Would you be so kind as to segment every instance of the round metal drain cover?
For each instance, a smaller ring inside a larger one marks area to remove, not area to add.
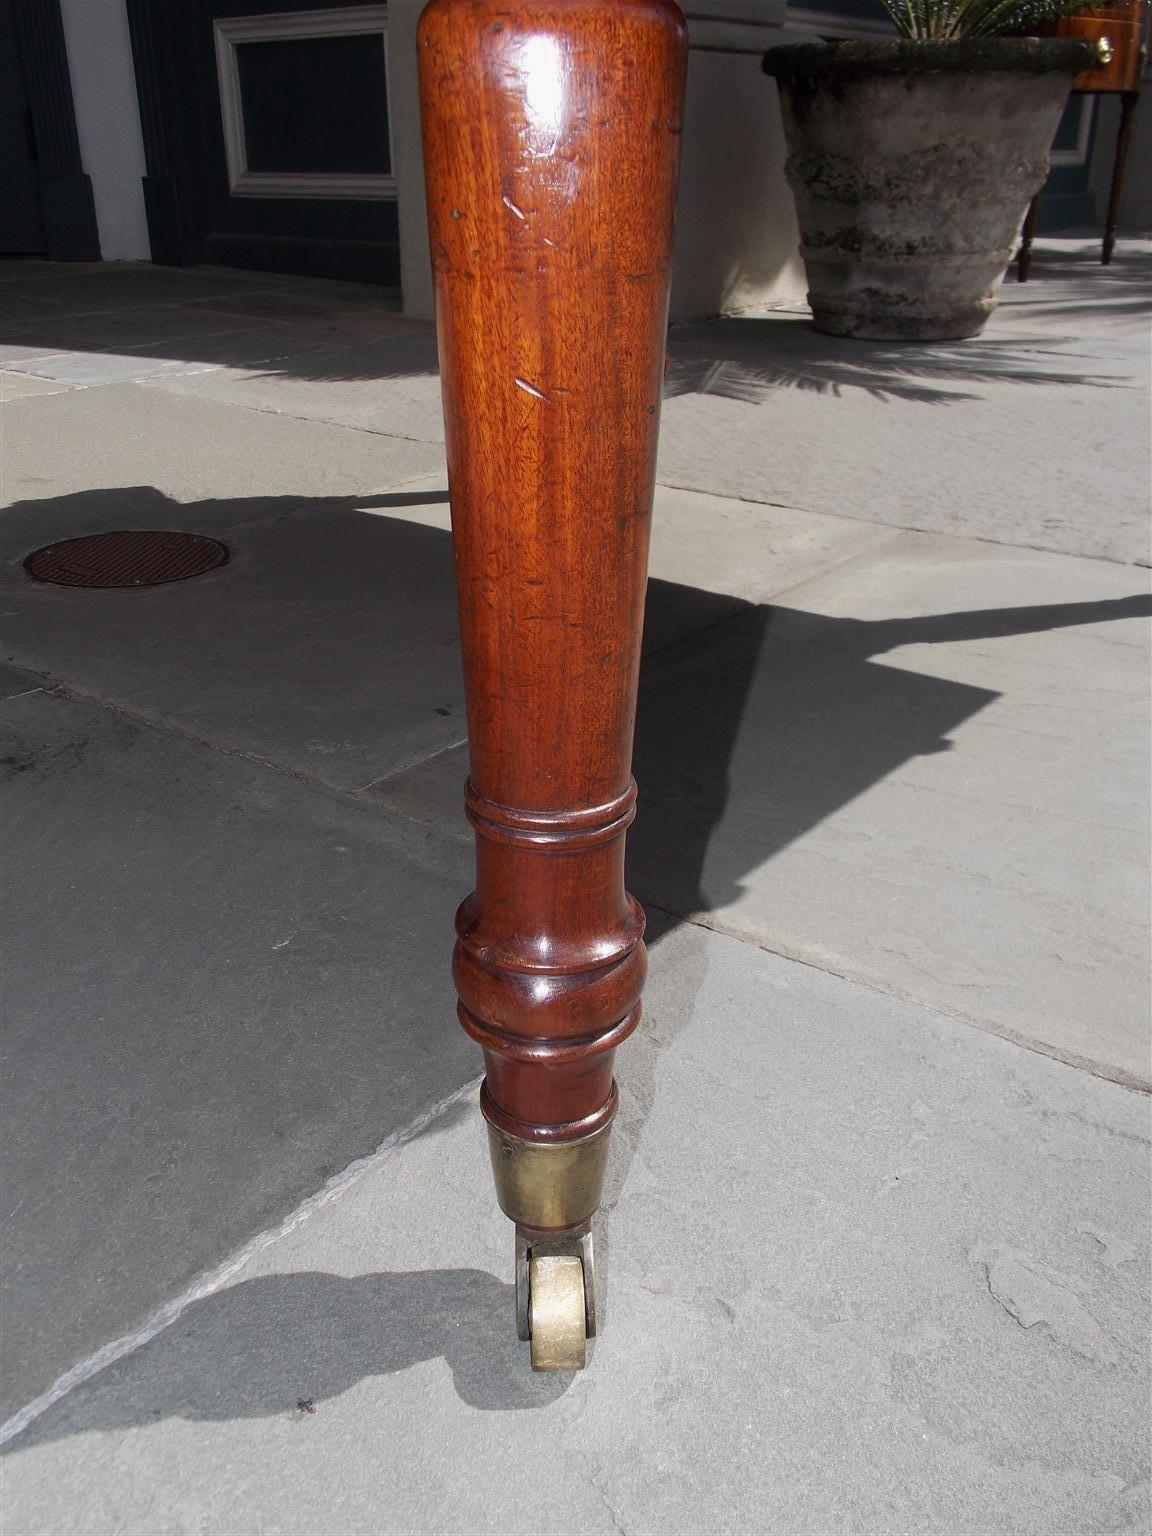
[[[24,567],[30,577],[39,582],[82,588],[129,588],[166,584],[186,580],[205,573],[223,564],[229,556],[226,546],[205,536],[178,531],[143,531],[127,530],[102,533],[58,542],[35,551],[24,560]]]

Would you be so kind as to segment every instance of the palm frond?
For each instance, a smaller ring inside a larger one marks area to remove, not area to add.
[[[1042,23],[1090,9],[1082,0],[881,0],[901,36],[913,41],[926,41],[1025,33]]]

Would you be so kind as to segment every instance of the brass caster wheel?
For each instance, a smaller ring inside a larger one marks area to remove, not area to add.
[[[582,1369],[586,1363],[586,1326],[583,1265],[576,1255],[533,1256],[529,1260],[529,1322],[531,1341],[531,1363],[534,1371],[571,1371]]]
[[[516,1282],[518,1335],[530,1342],[533,1371],[571,1371],[584,1368],[587,1356],[587,1339],[595,1335],[595,1288],[591,1229],[553,1234],[537,1233],[517,1227]]]

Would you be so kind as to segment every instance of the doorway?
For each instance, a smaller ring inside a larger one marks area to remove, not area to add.
[[[128,0],[147,166],[144,191],[154,260],[182,265],[203,262],[269,271],[353,279],[399,288],[399,237],[389,112],[387,14],[386,5],[339,5],[317,0]]]

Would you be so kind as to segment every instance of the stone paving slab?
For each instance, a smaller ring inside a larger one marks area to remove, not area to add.
[[[171,266],[124,262],[85,264],[50,262],[5,262],[0,269],[0,300],[11,304],[22,298],[39,305],[49,306],[60,314],[91,314],[129,307],[188,303],[245,294],[250,302],[260,302],[255,296],[267,292],[304,293],[336,295],[345,302],[354,302],[365,285],[306,280],[234,269],[206,267],[175,268]],[[388,302],[383,290],[372,288],[378,303]]]
[[[1146,1532],[1147,1101],[968,1026],[1019,1038],[1113,1076],[1147,1080],[1144,578],[1118,565],[1001,547],[1019,541],[1124,560],[1147,558],[1146,273],[1131,245],[1103,272],[1090,252],[1046,246],[981,343],[929,350],[828,343],[795,316],[674,331],[656,524],[638,755],[643,812],[631,839],[632,883],[650,903],[654,966],[644,1027],[621,1056],[624,1108],[606,1224],[609,1326],[588,1377],[534,1380],[508,1326],[510,1230],[494,1209],[476,1117],[458,1107],[132,1358],[72,1395],[11,1449],[2,1511],[8,1531],[415,1531],[616,1530],[714,1530],[1139,1533]],[[446,959],[452,907],[470,884],[443,471],[428,329],[397,317],[379,290],[239,273],[0,263],[0,299],[20,336],[5,387],[5,707],[22,740],[7,756],[16,856],[18,1113],[4,1118],[27,1189],[0,1206],[21,1321],[15,1404],[156,1307],[479,1068],[453,1018]],[[233,566],[164,595],[30,590],[19,561],[50,539],[112,526],[188,526],[235,545]],[[48,689],[63,681],[167,726],[164,731]],[[86,388],[33,376],[63,346]],[[299,779],[365,789],[368,806]],[[676,926],[679,911],[742,937]]]
[[[24,690],[38,680],[16,677],[3,711],[4,972],[5,1034],[3,1169],[4,1419],[107,1340],[136,1327],[195,1277],[477,1070],[474,1050],[457,1026],[448,963],[453,909],[470,882],[470,856],[457,845],[300,783],[89,704]]]
[[[94,361],[106,350],[123,351],[167,341],[178,356],[204,338],[242,329],[236,318],[213,313],[207,314],[189,305],[156,304],[138,307],[121,306],[96,312],[62,317],[49,327],[38,314],[21,324],[7,325],[0,357],[7,365],[28,372],[35,361],[71,350],[89,353]]]
[[[756,609],[653,661],[642,687],[636,765],[643,809],[631,838],[632,877],[641,896],[842,975],[927,1003],[1120,1078],[1152,1083],[1148,1027],[1148,617],[1152,610],[1145,573],[1112,565],[907,534],[789,593],[783,604]]]
[[[70,384],[54,380],[41,379],[7,369],[0,369],[0,404],[31,396],[58,394],[72,388]]]
[[[1099,269],[1091,243],[1051,242],[1043,248],[1042,279],[1008,288],[984,338],[947,347],[884,346],[818,336],[805,316],[775,313],[674,329],[659,473],[671,485],[887,525],[934,530],[1124,561],[1149,561],[1146,488],[1152,469],[1148,443],[1147,252],[1138,242],[1123,242],[1115,265]],[[146,377],[158,388],[307,420],[330,421],[436,444],[442,441],[432,332],[395,314],[383,291],[360,285],[318,284],[227,272],[181,273],[129,266],[116,271],[43,272],[5,281],[2,295],[17,307],[11,365],[26,371],[39,360],[52,376],[89,385]],[[247,332],[280,334],[278,365],[252,368],[253,362],[278,353],[248,338],[226,341],[239,322]],[[133,326],[145,328],[153,356],[133,365]],[[909,452],[909,415],[894,405],[916,407],[916,451]],[[192,370],[172,365],[186,362],[233,365]],[[89,348],[112,356],[59,358]],[[156,326],[169,328],[169,343],[153,338]]]
[[[629,879],[642,900],[881,989],[918,1000],[1126,1081],[1152,1083],[1148,1022],[1148,587],[1146,573],[1110,564],[903,533],[766,603],[744,602],[721,621],[646,659],[641,675],[635,766],[641,810],[629,837]],[[467,837],[458,809],[467,751],[459,748],[374,787],[372,794],[393,810]]]
[[[1147,253],[1133,241],[1114,270],[1081,261],[1053,300],[1045,301],[1045,283],[1032,283],[991,321],[983,338],[947,345],[878,344],[819,336],[805,316],[751,315],[671,331],[671,398],[664,407],[658,474],[665,483],[873,522],[1127,562],[1149,562],[1148,488],[1151,476],[1148,324],[1152,302]],[[1123,294],[1110,323],[1096,328],[1096,313],[1110,310],[1092,294],[1093,284],[1110,294],[1121,281]]]
[[[679,930],[655,948],[645,1024],[620,1057],[623,1102],[600,1238],[605,1327],[584,1374],[533,1378],[512,1329],[510,1225],[494,1209],[477,1110],[452,1113],[396,1152],[146,1346],[73,1393],[10,1447],[5,1463],[7,1536],[54,1536],[74,1529],[154,1536],[169,1532],[520,1533],[862,1532],[862,1536],[1043,1536],[1144,1531],[1148,1515],[1148,1103],[1141,1097],[916,1008],[698,929]]]
[[[1005,332],[1014,327],[1026,329],[1040,321],[1046,331],[1082,338],[1086,335],[1137,334],[1141,325],[1146,328],[1152,293],[1152,280],[1148,263],[1152,248],[1147,238],[1123,238],[1118,241],[1111,265],[1101,266],[1101,237],[1087,238],[1043,238],[1035,246],[1031,280],[1020,285],[1012,271],[999,291],[1000,305],[996,319],[997,330]]]
[[[367,434],[328,424],[239,412],[233,406],[175,396],[137,384],[120,384],[98,389],[73,390],[59,397],[15,400],[5,406],[3,499],[9,503],[149,484],[175,501],[233,500],[241,498],[353,496],[378,491],[442,468],[443,452],[438,446]],[[34,519],[34,510],[23,507],[20,516]],[[5,514],[5,524],[20,520]]]
[[[206,361],[243,367],[263,359],[362,344],[375,339],[421,334],[436,342],[427,323],[407,320],[398,312],[394,296],[378,287],[203,268],[179,270],[129,264],[82,268],[20,263],[16,274],[0,280],[1,363],[23,372],[36,372],[35,365],[65,354],[79,354],[72,365],[85,387],[121,381],[125,371],[100,373],[100,359],[153,347],[161,358],[178,363]],[[235,335],[233,347],[211,341]],[[254,345],[257,333],[273,344]]]
[[[132,351],[104,350],[70,350],[48,353],[36,350],[36,355],[18,358],[10,364],[14,373],[86,388],[220,372],[244,363],[259,363],[262,367],[283,366],[284,358],[301,356],[316,349],[307,343],[262,332],[228,332],[140,346]],[[170,355],[175,349],[183,354],[176,359]]]
[[[434,332],[427,330],[395,335],[363,345],[347,346],[264,367],[231,367],[213,372],[155,379],[156,386],[168,392],[306,420],[326,421],[368,432],[390,434],[442,445],[444,438],[442,402]]]
[[[309,281],[298,286],[248,290],[204,299],[195,305],[207,315],[216,314],[295,329],[308,334],[326,334],[334,344],[344,341],[351,345],[389,336],[432,333],[431,322],[403,317],[389,292],[373,286],[335,283],[314,285]]]
[[[645,653],[661,649],[684,635],[740,610],[749,601],[764,601],[851,560],[856,555],[898,536],[893,530],[783,507],[768,506],[656,485],[649,560],[650,587],[645,624]],[[446,474],[437,474],[409,482],[392,494],[376,515],[450,532],[451,518]]]
[[[459,744],[466,734],[444,476],[440,473],[378,496],[300,500],[270,496],[177,504],[145,486],[17,505],[6,517],[5,640],[9,659],[150,720],[344,790],[361,790]],[[649,615],[647,646],[656,650],[739,610],[745,598],[823,571],[893,535],[850,522],[661,489],[658,505]],[[229,563],[197,581],[145,590],[98,592],[53,588],[28,582],[20,563],[30,550],[58,538],[123,525],[193,529],[227,539]],[[702,586],[666,579],[693,576]]]
[[[42,676],[28,672],[4,662],[0,662],[0,701],[43,689],[46,681]]]
[[[465,728],[450,544],[444,535],[415,525],[368,516],[353,500],[321,499],[276,514],[262,501],[250,517],[234,509],[227,537],[229,561],[195,581],[145,589],[95,592],[30,583],[18,564],[8,566],[6,643],[9,659],[91,696],[215,745],[345,790],[356,790],[463,739]],[[198,521],[185,505],[182,522]],[[203,532],[217,531],[201,518]]]

